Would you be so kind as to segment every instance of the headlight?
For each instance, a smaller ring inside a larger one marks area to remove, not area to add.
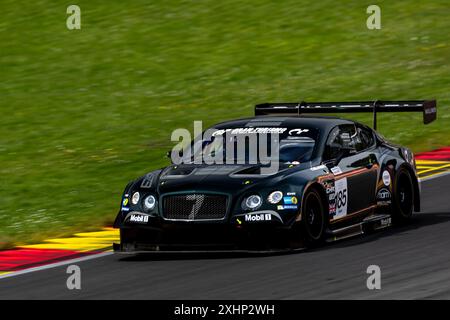
[[[144,207],[147,211],[153,210],[154,209],[156,204],[156,200],[154,196],[152,195],[150,195],[145,198],[143,203]]]
[[[272,204],[276,204],[280,202],[281,201],[283,197],[283,193],[280,191],[273,191],[268,197],[268,202]]]
[[[135,205],[139,202],[140,196],[139,192],[135,192],[132,196],[132,200],[131,200],[133,205]]]
[[[254,210],[258,209],[261,205],[262,204],[262,200],[260,196],[258,195],[252,195],[250,196],[244,200],[243,207],[246,209]]]

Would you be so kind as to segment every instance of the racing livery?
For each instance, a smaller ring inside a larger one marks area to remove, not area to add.
[[[255,106],[256,117],[221,123],[210,129],[213,133],[211,137],[201,142],[200,155],[225,155],[226,151],[213,147],[216,141],[237,137],[243,134],[277,133],[277,171],[269,172],[267,163],[250,161],[258,151],[258,146],[247,145],[241,159],[234,155],[234,163],[207,164],[203,161],[195,161],[196,153],[188,161],[151,172],[129,183],[125,188],[114,227],[120,228],[121,244],[114,244],[115,251],[124,252],[195,250],[249,250],[296,249],[316,245],[324,241],[331,241],[406,222],[414,211],[420,211],[420,188],[412,152],[407,148],[389,143],[375,130],[357,122],[338,118],[307,115],[318,113],[373,112],[375,129],[377,112],[422,112],[425,124],[436,119],[436,100],[424,101],[400,101],[297,103],[268,103]]]

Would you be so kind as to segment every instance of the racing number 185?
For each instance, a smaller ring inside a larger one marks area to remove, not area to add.
[[[346,205],[347,201],[347,189],[342,189],[344,190],[340,190],[337,195],[337,208],[340,208]]]

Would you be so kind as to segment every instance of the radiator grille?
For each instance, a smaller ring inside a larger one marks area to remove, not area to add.
[[[227,209],[227,197],[224,195],[196,194],[187,194],[183,195],[171,195],[163,197],[163,214],[164,218],[174,220],[220,220],[226,217]]]

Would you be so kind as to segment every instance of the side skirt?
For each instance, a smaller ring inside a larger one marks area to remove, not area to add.
[[[332,242],[348,238],[378,230],[386,228],[392,225],[391,216],[387,214],[378,214],[374,215],[371,215],[367,217],[361,222],[352,225],[337,229],[331,230],[327,230],[326,242]]]

